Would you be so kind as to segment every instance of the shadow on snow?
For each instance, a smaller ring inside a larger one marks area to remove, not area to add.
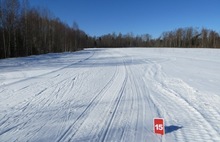
[[[172,125],[168,126],[165,126],[165,131],[166,135],[167,133],[171,133],[178,130],[183,128],[183,126],[179,126]]]

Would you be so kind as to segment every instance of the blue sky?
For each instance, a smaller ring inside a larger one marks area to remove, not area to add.
[[[59,17],[63,21],[71,26],[74,21],[78,23],[80,29],[84,30],[87,33],[92,36],[98,36],[109,33],[115,32],[124,34],[132,32],[135,35],[139,34],[139,35],[147,33],[151,34],[154,37],[159,37],[162,32],[167,31],[173,30],[180,27],[196,27],[200,28],[204,27],[210,29],[220,32],[220,0],[29,0],[31,6],[35,6],[46,7],[57,17]]]

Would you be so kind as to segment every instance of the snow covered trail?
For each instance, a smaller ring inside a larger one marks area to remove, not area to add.
[[[59,142],[68,141],[72,142],[81,141],[126,141],[143,142],[147,141],[162,142],[183,142],[208,141],[219,142],[220,140],[220,68],[220,50],[208,49],[186,49],[152,48],[148,49],[140,48],[122,48],[118,49],[105,48],[101,49],[86,49],[83,51],[72,53],[50,54],[37,56],[0,60],[0,142],[27,141],[41,142],[44,141]],[[166,134],[162,136],[153,133],[153,118],[160,117],[165,118],[165,126]]]

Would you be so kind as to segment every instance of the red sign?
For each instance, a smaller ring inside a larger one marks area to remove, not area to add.
[[[162,118],[155,118],[154,121],[154,133],[164,135],[165,133],[165,129],[164,126],[165,128],[164,123],[164,119]]]

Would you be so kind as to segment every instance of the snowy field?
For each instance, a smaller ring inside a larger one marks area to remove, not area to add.
[[[110,49],[88,49],[73,53],[50,54],[44,55],[0,60],[0,142],[11,142],[15,141],[22,142],[28,141],[41,142],[64,142],[68,141],[73,142],[89,141],[98,142],[108,141],[117,142],[183,142],[220,142],[220,50],[210,49],[169,49],[152,48],[148,49],[144,48]],[[166,132],[164,136],[154,134],[153,129],[153,118],[162,117],[165,121],[165,128]]]

